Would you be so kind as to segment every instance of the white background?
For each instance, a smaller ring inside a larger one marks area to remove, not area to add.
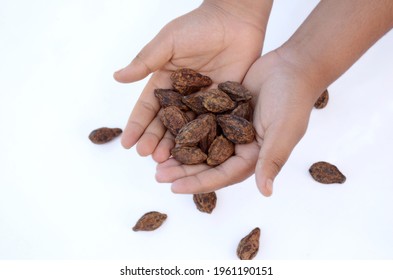
[[[93,145],[87,138],[91,130],[102,126],[123,127],[136,100],[147,80],[127,85],[115,83],[112,72],[125,66],[165,23],[197,7],[201,1],[46,1],[0,0],[0,259],[178,259],[191,260],[236,259],[236,247],[239,240],[256,226],[261,227],[261,248],[256,259],[393,259],[393,123],[393,32],[389,33],[368,51],[353,67],[330,87],[330,100],[326,109],[313,111],[307,134],[299,144],[276,180],[273,197],[266,198],[259,194],[252,177],[242,183],[217,191],[218,201],[215,211],[210,215],[197,211],[190,195],[176,195],[171,193],[169,184],[159,184],[154,180],[155,164],[152,159],[139,157],[134,149],[126,150],[121,147],[119,139],[102,146]],[[277,0],[274,4],[266,37],[264,52],[277,48],[292,34],[318,1],[301,1]],[[347,177],[345,184],[323,185],[315,182],[308,173],[309,166],[320,159],[337,165]],[[130,229],[141,215],[152,210],[168,213],[168,220],[155,232],[134,232]]]

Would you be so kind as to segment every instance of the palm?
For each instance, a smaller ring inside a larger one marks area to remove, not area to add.
[[[241,81],[250,66],[260,54],[264,35],[263,31],[248,23],[242,21],[230,15],[224,14],[221,12],[200,8],[170,23],[167,28],[173,41],[173,55],[171,59],[163,68],[171,71],[181,67],[188,67],[210,76],[214,81],[233,80]]]

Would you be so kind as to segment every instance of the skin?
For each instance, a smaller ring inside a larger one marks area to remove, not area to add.
[[[323,91],[352,65],[380,38],[393,27],[393,0],[347,0],[343,1],[331,0],[322,0],[295,33],[284,45],[256,60],[243,80],[243,84],[255,94],[256,98],[253,122],[257,133],[256,141],[250,144],[236,146],[235,155],[221,165],[213,168],[203,165],[187,166],[170,159],[158,164],[156,177],[159,182],[172,182],[172,191],[179,193],[195,193],[212,191],[242,181],[255,172],[257,186],[264,196],[271,196],[273,189],[273,181],[306,131],[311,111],[316,100]]]

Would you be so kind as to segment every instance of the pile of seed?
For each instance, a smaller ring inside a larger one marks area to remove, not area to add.
[[[228,81],[218,84],[218,88],[203,89],[211,85],[213,80],[189,68],[181,68],[171,73],[172,89],[155,89],[154,93],[162,107],[160,118],[164,126],[174,135],[176,145],[171,151],[172,157],[184,164],[197,164],[205,162],[209,165],[214,166],[219,165],[233,155],[236,144],[246,144],[252,142],[255,137],[254,129],[251,122],[251,108],[250,101],[252,97],[252,93],[238,82]],[[193,112],[193,114],[187,114],[187,110]]]

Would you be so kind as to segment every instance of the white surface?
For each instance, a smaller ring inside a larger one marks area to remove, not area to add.
[[[152,159],[139,157],[134,150],[123,150],[118,140],[103,146],[94,145],[86,138],[90,131],[101,126],[124,126],[133,105],[147,80],[128,85],[118,84],[112,78],[112,72],[123,66],[170,20],[198,6],[201,1],[23,1],[3,0],[0,4],[0,193],[0,259],[236,259],[235,252],[238,240],[258,225],[262,230],[261,247],[256,259],[393,259],[393,174],[393,82],[393,32],[387,35],[330,88],[331,99],[327,107],[321,111],[314,110],[307,133],[276,180],[274,194],[271,198],[263,198],[256,189],[253,177],[237,185],[218,191],[218,206],[210,216],[195,210],[191,195],[172,195],[168,184],[159,184],[154,180],[155,164]],[[287,1],[275,1],[265,43],[265,52],[284,43],[318,1]],[[308,166],[319,160],[329,161],[337,165],[347,177],[345,184],[328,186],[316,183],[308,174]],[[132,232],[131,227],[142,214],[153,209],[168,213],[168,221],[158,230],[150,233]]]

